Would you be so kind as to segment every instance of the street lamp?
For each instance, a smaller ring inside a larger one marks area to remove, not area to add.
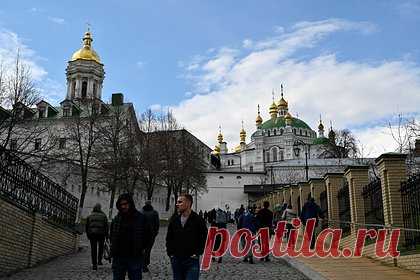
[[[296,157],[299,157],[300,151],[300,150],[299,146],[302,145],[305,147],[305,167],[306,179],[308,182],[308,168],[309,170],[308,164],[308,160],[309,144],[306,143],[299,139],[296,139],[293,145],[293,150]]]

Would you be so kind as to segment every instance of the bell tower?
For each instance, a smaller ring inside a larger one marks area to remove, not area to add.
[[[66,99],[73,101],[81,101],[95,99],[101,99],[103,82],[105,75],[103,64],[101,63],[99,55],[93,50],[92,45],[93,38],[89,29],[85,33],[83,39],[83,47],[74,53],[71,58],[66,69],[67,85],[67,94]]]

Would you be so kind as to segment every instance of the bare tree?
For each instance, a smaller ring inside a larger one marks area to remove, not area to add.
[[[324,145],[324,150],[321,154],[321,158],[356,158],[359,151],[357,140],[350,130],[345,129],[337,131],[334,135],[328,144]]]
[[[408,150],[410,143],[410,130],[409,126],[408,121],[403,115],[404,114],[400,113],[397,115],[397,119],[395,125],[392,125],[391,120],[388,124],[389,132],[397,146],[397,150],[400,154]]]
[[[99,131],[99,122],[100,102],[96,100],[87,100],[80,106],[82,110],[80,113],[74,116],[66,122],[65,132],[69,139],[69,148],[67,151],[67,159],[77,165],[79,170],[78,174],[81,178],[81,193],[79,201],[79,212],[78,219],[80,220],[81,217],[88,185],[88,177],[95,163],[94,152],[94,147],[101,135]]]

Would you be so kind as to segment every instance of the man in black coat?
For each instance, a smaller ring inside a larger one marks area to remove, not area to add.
[[[86,222],[86,233],[91,245],[91,256],[92,260],[93,270],[97,270],[97,265],[102,265],[102,260],[104,249],[104,244],[105,240],[108,236],[108,220],[105,214],[101,211],[101,206],[99,203],[94,206],[92,213],[87,217]]]
[[[273,213],[272,211],[268,209],[270,204],[269,203],[268,201],[264,201],[262,209],[258,211],[257,216],[257,221],[260,228],[269,228],[270,235],[270,237],[273,232]],[[270,261],[268,254],[264,259],[262,259],[260,260]]]
[[[116,203],[116,206],[119,212],[113,220],[111,224],[110,241],[111,239],[111,255],[113,259],[112,267],[113,273],[113,280],[124,280],[127,273],[130,280],[142,280],[142,270],[144,251],[150,244],[151,236],[151,231],[144,215],[136,210],[132,196],[129,194],[121,194]]]
[[[174,280],[192,280],[199,279],[200,266],[199,261],[200,257],[203,253],[207,237],[207,229],[205,221],[196,213],[191,208],[193,201],[192,195],[187,194],[183,194],[178,197],[176,205],[177,211],[170,219],[166,239],[166,243],[167,253],[171,260]]]
[[[309,196],[307,201],[303,206],[300,218],[303,224],[306,225],[307,220],[312,218],[316,218],[316,222],[311,241],[311,249],[314,249],[315,245],[316,237],[316,228],[318,224],[320,218],[323,219],[324,217],[323,213],[320,207],[316,203],[314,199],[315,198],[310,197]]]
[[[144,259],[143,272],[149,272],[148,266],[150,263],[150,256],[155,240],[156,236],[158,235],[160,223],[159,216],[158,212],[152,207],[150,199],[149,201],[148,199],[142,209],[142,213],[144,214],[149,225],[151,229],[152,237],[151,235],[151,240],[148,247],[146,248],[145,253]]]

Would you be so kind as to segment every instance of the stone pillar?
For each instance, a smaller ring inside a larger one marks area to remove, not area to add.
[[[288,186],[287,187],[283,189],[283,197],[284,203],[290,204],[289,203],[290,197],[291,187],[290,185]]]
[[[291,197],[292,210],[296,212],[294,213],[298,213],[299,212],[298,210],[297,199],[300,194],[299,186],[297,185],[291,185],[290,197]]]
[[[386,153],[377,158],[375,161],[378,166],[380,175],[384,210],[384,217],[385,225],[389,226],[402,227],[404,226],[403,220],[402,207],[401,203],[402,203],[400,190],[402,182],[407,180],[406,164],[405,162],[407,155],[395,153]],[[403,241],[404,233],[400,237],[400,242]]]
[[[350,207],[351,217],[351,222],[356,223],[365,224],[365,214],[364,199],[362,195],[363,188],[369,183],[368,173],[369,167],[367,166],[348,166],[345,170],[344,174],[349,184]],[[352,230],[352,234],[356,234],[357,229],[365,226],[360,226],[352,224],[351,226]]]
[[[310,186],[308,182],[300,182],[298,183],[299,189],[300,201],[301,209],[298,210],[301,211],[303,207],[307,200],[308,196],[310,193]]]
[[[283,195],[283,191],[279,191],[281,192],[278,192],[278,199],[277,204],[283,205],[284,196]]]
[[[320,194],[326,189],[324,180],[319,178],[313,178],[309,180],[311,195],[315,200],[315,201],[319,206],[321,205],[320,198]]]
[[[339,221],[339,208],[337,194],[338,196],[338,191],[343,182],[343,173],[327,173],[324,177],[325,182],[327,191],[328,210],[328,214],[329,226],[332,227],[339,227],[339,224],[336,222]]]

